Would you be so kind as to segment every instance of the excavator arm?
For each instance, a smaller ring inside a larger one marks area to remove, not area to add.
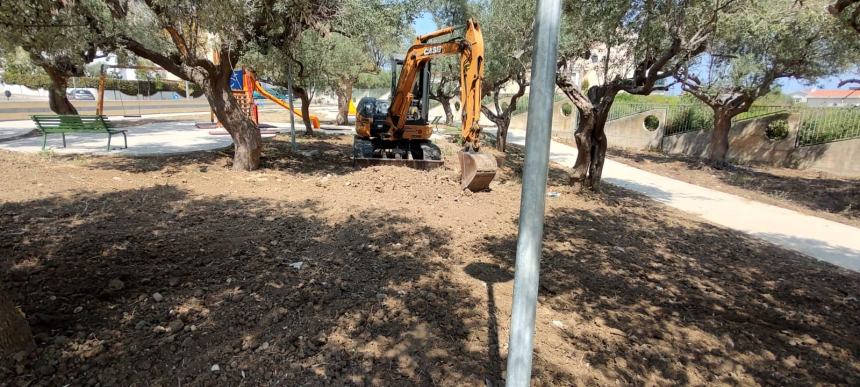
[[[457,30],[452,26],[417,37],[414,43],[407,52],[390,107],[388,116],[389,136],[394,137],[406,127],[407,112],[414,98],[412,91],[421,68],[434,58],[453,55],[460,55],[460,81],[462,125],[461,135],[467,145],[476,151],[480,146],[480,127],[478,123],[480,117],[481,97],[481,88],[483,76],[484,47],[482,33],[476,20],[470,19],[467,23],[463,37],[440,43],[427,43],[430,39],[451,34]]]

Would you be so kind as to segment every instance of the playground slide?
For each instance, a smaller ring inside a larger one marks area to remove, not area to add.
[[[285,102],[278,98],[270,94],[259,82],[255,82],[255,90],[261,94],[264,97],[274,102],[284,108],[289,110],[289,103]],[[317,129],[320,128],[320,124],[318,116],[312,115],[308,118],[310,118],[313,128]],[[298,109],[293,109],[293,111],[299,118],[303,118],[301,111]]]

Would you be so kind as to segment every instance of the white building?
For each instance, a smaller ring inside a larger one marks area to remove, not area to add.
[[[860,89],[813,89],[805,96],[807,105],[813,107],[860,107]]]

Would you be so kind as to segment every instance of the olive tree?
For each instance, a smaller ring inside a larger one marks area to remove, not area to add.
[[[434,60],[432,70],[429,93],[429,98],[440,103],[445,114],[445,124],[450,125],[454,124],[454,115],[451,106],[452,101],[459,96],[460,91],[459,78],[459,61],[455,58],[447,57]],[[465,25],[467,20],[476,14],[472,8],[473,4],[466,0],[435,0],[429,2],[428,9],[436,25],[440,27],[447,26],[460,26]]]
[[[791,0],[771,0],[766,2],[744,2],[736,15],[721,19],[707,52],[700,59],[680,68],[676,76],[684,90],[708,105],[713,110],[714,118],[708,156],[710,160],[719,163],[725,162],[729,147],[729,131],[734,117],[748,110],[756,99],[769,93],[778,80],[788,78],[811,80],[843,72],[852,64],[856,54],[850,39],[844,39],[838,21],[826,14],[823,0],[807,0],[801,3]]]
[[[321,69],[329,59],[326,55],[320,55],[318,41],[321,34],[311,30],[306,30],[300,34],[293,46],[288,49],[273,49],[265,53],[255,52],[247,54],[242,60],[242,64],[253,68],[259,78],[285,88],[292,86],[291,97],[298,97],[301,101],[301,110],[306,134],[313,134],[313,127],[310,118],[310,108],[312,93],[316,85],[322,83]]]
[[[860,33],[860,0],[838,0],[834,3],[829,5],[827,9],[833,15],[845,21],[849,25],[858,33]]]
[[[132,0],[91,0],[84,3],[92,19],[92,27],[100,33],[112,37],[127,50],[154,63],[177,76],[200,86],[216,116],[231,136],[234,144],[233,170],[252,170],[259,167],[262,144],[259,130],[230,91],[230,79],[234,68],[245,54],[256,51],[265,53],[272,49],[292,46],[294,38],[305,29],[324,27],[324,22],[336,14],[339,3],[333,0],[204,1],[174,0],[152,1]]]
[[[66,90],[71,77],[84,76],[86,66],[112,46],[112,42],[105,37],[93,33],[87,26],[88,20],[78,9],[63,2],[44,0],[0,2],[0,45],[10,51],[20,46],[27,53],[30,60],[47,74],[51,81],[49,88],[49,105],[52,111],[58,114],[77,114],[77,110],[67,98]]]
[[[579,112],[578,128],[574,131],[578,154],[571,178],[571,184],[598,191],[608,143],[604,130],[611,107],[617,94],[622,92],[631,94],[646,95],[656,90],[667,89],[665,83],[688,60],[704,51],[720,15],[731,10],[739,0],[610,0],[604,1],[568,0],[563,3],[563,21],[559,52],[560,58],[557,85],[576,107]],[[583,70],[596,72],[597,82],[592,82],[586,90],[580,90],[569,67],[584,61],[590,62]]]
[[[337,95],[338,105],[337,124],[347,124],[349,102],[352,100],[353,89],[361,76],[380,72],[392,55],[405,52],[406,38],[413,33],[411,24],[420,9],[416,0],[395,1],[375,0],[350,0],[337,20],[332,21],[332,33],[321,37],[317,40],[318,50],[325,53],[327,59],[323,64],[318,73],[324,85]]]
[[[533,19],[535,5],[533,1],[515,0],[492,0],[479,3],[476,9],[482,27],[485,44],[485,70],[482,93],[486,102],[481,108],[482,114],[495,124],[498,130],[496,148],[501,151],[506,150],[506,138],[512,114],[516,111],[518,101],[526,92],[528,85],[528,58],[532,53]]]
[[[832,15],[842,20],[860,35],[860,0],[838,0],[838,1],[828,6],[828,10]],[[841,81],[839,85],[841,87],[847,84],[856,84],[860,85],[860,78],[855,79],[849,79]]]

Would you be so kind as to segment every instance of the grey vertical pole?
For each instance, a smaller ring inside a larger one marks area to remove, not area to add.
[[[289,108],[291,131],[291,144],[293,152],[297,151],[296,138],[295,124],[294,115],[294,94],[292,86],[292,81],[291,62],[292,61],[288,60],[287,67],[287,78],[289,97]]]
[[[545,200],[550,144],[553,98],[555,86],[560,10],[560,0],[539,0],[537,6],[531,76],[521,202],[509,346],[506,385],[510,387],[524,387],[530,384],[539,275],[539,267],[545,211]]]

